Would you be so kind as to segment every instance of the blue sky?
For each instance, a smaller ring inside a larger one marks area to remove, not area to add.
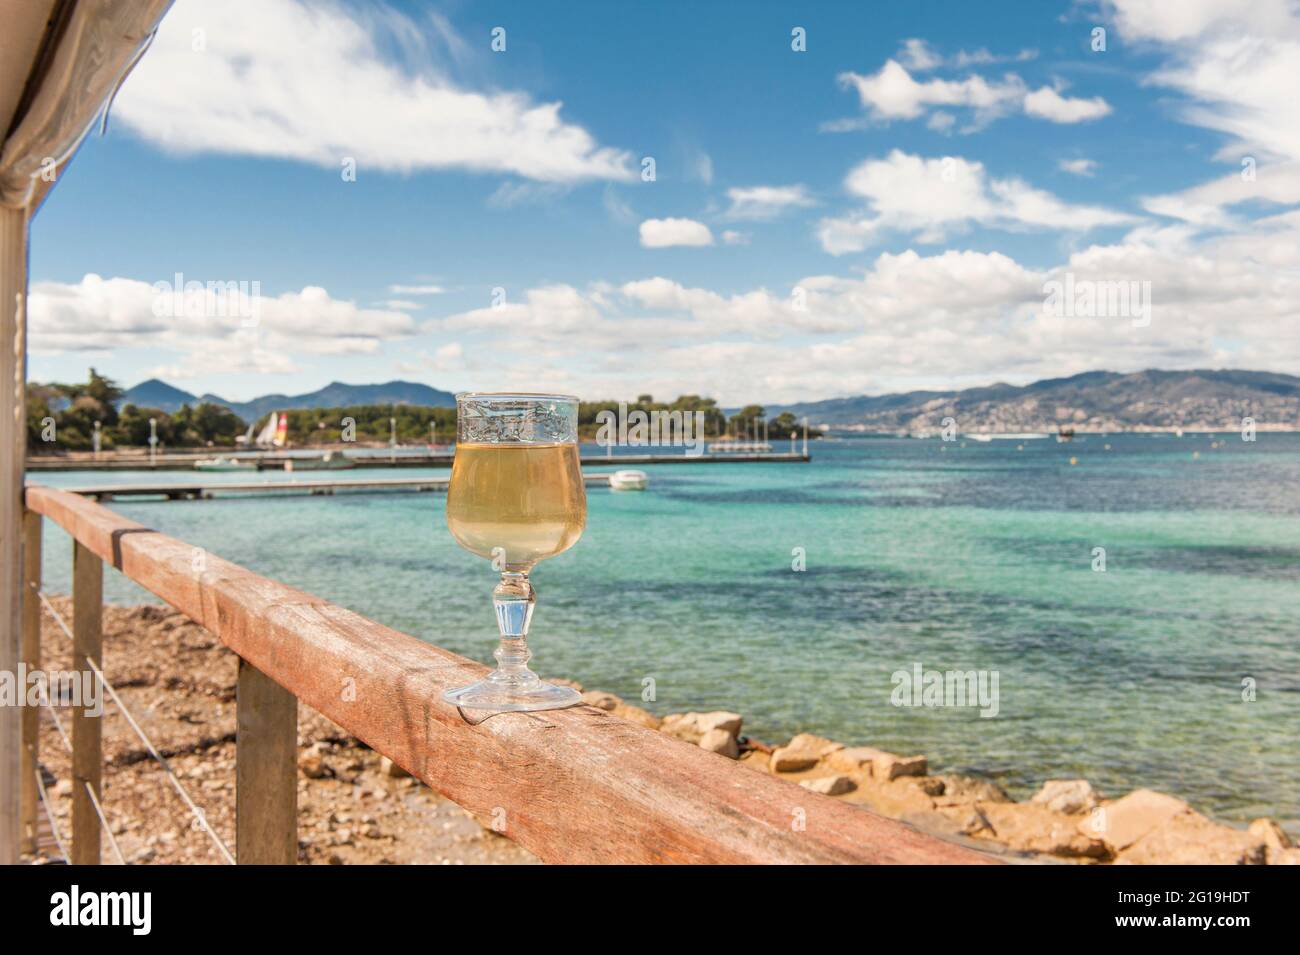
[[[1300,25],[1286,0],[1154,5],[1151,0],[1087,3],[778,4],[422,3],[371,4],[178,0],[151,50],[118,95],[107,135],[88,139],[33,224],[30,378],[80,380],[90,364],[128,384],[157,375],[189,390],[233,397],[404,377],[444,388],[556,388],[592,397],[699,392],[732,404],[1031,379],[1097,368],[1234,366],[1296,371],[1299,351],[1300,116],[1283,78],[1300,75]],[[1080,283],[1148,283],[1149,322],[1114,314],[1064,318],[1044,311],[1045,285],[1069,273]],[[159,315],[156,282],[245,283],[244,320],[208,299],[193,313]],[[804,28],[807,50],[792,50],[793,28]],[[642,181],[644,158],[654,158],[655,181]],[[505,51],[491,49],[496,27],[505,29]]]

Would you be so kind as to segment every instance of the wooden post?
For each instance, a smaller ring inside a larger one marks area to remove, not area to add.
[[[22,582],[21,537],[26,436],[25,391],[25,332],[27,268],[27,210],[0,206],[0,463],[0,560],[0,670],[16,675],[21,654],[21,590]],[[23,722],[20,707],[0,707],[0,865],[18,863],[21,837],[21,795],[20,772]]]
[[[239,664],[237,696],[237,732],[236,855],[238,864],[289,865],[296,864],[298,852],[297,819],[297,697],[241,658]]]
[[[102,775],[101,724],[102,716],[91,714],[90,700],[83,698],[80,706],[73,709],[72,722],[72,863],[96,865],[100,863],[101,829],[98,813],[86,789],[88,783],[102,804],[101,779]],[[105,695],[87,661],[92,660],[102,667],[102,560],[77,540],[74,544],[73,565],[73,627],[74,645],[73,670],[83,682],[83,689],[92,686],[101,711]]]
[[[43,517],[27,510],[24,514],[24,568],[22,600],[23,623],[21,660],[29,674],[39,671],[41,664],[41,611],[38,593],[41,583],[42,541]],[[39,767],[39,729],[41,710],[39,705],[22,707],[22,743],[20,777],[21,789],[21,844],[23,852],[34,853],[37,848],[38,792],[35,774]],[[20,685],[19,693],[26,689]]]

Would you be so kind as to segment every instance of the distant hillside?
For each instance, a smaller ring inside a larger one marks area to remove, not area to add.
[[[455,407],[454,395],[420,383],[400,381],[369,385],[352,385],[334,382],[314,392],[298,395],[275,394],[262,396],[246,402],[231,401],[212,394],[197,396],[156,379],[150,379],[135,386],[127,391],[121,403],[156,408],[169,412],[177,410],[184,404],[196,405],[202,401],[225,406],[247,421],[254,421],[273,411],[390,404],[435,407]]]
[[[1254,417],[1258,428],[1300,428],[1300,377],[1275,373],[1231,370],[1147,371],[1125,374],[1101,371],[1013,386],[1001,383],[958,391],[925,391],[827,400],[769,408],[769,413],[789,411],[814,423],[872,431],[934,432],[942,429],[944,417],[954,417],[958,430],[998,432],[1053,431],[1065,424],[1081,430],[1205,429],[1240,430],[1243,416]]]
[[[193,395],[158,379],[149,379],[130,389],[119,404],[133,404],[143,408],[154,408],[171,413],[188,403],[192,406],[200,400]]]

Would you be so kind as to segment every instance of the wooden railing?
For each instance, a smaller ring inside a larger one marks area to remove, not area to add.
[[[240,657],[237,697],[236,857],[240,863],[295,863],[297,856],[297,701],[304,702],[441,793],[548,862],[689,863],[985,863],[988,858],[588,706],[538,713],[501,714],[473,724],[440,698],[443,690],[482,677],[485,667],[144,527],[78,495],[46,487],[27,487],[25,599],[33,601],[40,585],[40,517],[50,518],[74,538],[74,667],[101,658],[102,562],[106,562],[211,632]],[[73,713],[73,861],[99,862],[100,823],[96,808],[101,768],[99,717],[82,710]],[[39,667],[39,608],[24,613],[24,653],[29,667]],[[34,713],[24,738],[23,771],[32,778],[39,767]],[[36,822],[35,782],[24,790],[24,822]]]

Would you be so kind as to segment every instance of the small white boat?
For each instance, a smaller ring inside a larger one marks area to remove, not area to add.
[[[241,461],[236,458],[217,457],[208,459],[202,459],[195,462],[194,469],[200,471],[218,472],[239,471],[254,471],[258,469],[256,463],[248,461]]]
[[[334,470],[355,468],[355,462],[343,452],[330,451],[318,457],[287,458],[284,462],[284,471]]]
[[[634,469],[626,469],[617,471],[610,475],[609,484],[612,490],[625,491],[640,491],[646,489],[648,482],[648,476],[646,472]]]

